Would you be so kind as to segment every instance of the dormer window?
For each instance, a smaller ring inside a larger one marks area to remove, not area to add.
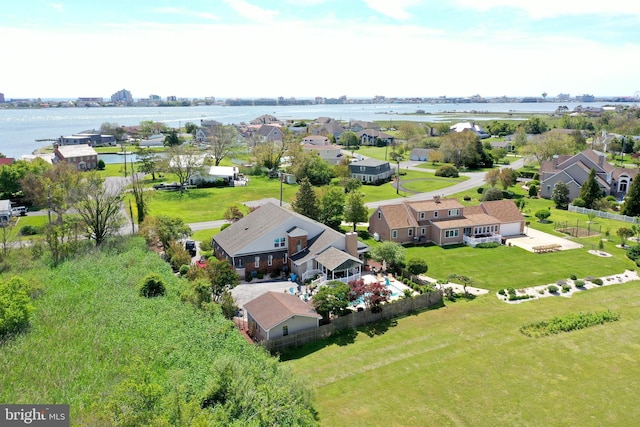
[[[420,220],[424,220],[426,215],[425,216],[425,212],[420,212],[419,214],[419,218]]]
[[[458,216],[459,214],[459,209],[450,209],[448,212],[448,216],[452,217],[453,216]]]
[[[433,217],[436,218],[438,217],[438,211],[434,211],[433,213]]]

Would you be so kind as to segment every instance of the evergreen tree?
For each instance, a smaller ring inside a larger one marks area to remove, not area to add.
[[[625,201],[622,208],[621,213],[628,216],[640,216],[640,178],[633,179],[633,181],[626,196],[625,197]]]
[[[592,209],[596,201],[602,197],[602,190],[596,180],[596,174],[595,169],[592,168],[587,179],[583,184],[581,188],[579,196],[585,203],[585,208]]]
[[[308,178],[303,178],[300,182],[300,186],[296,194],[295,199],[292,203],[292,207],[294,211],[311,219],[318,220],[319,212],[319,205],[315,191]]]
[[[569,194],[570,192],[569,188],[566,183],[560,181],[555,184],[550,198],[554,201],[556,208],[561,209],[567,209],[569,204],[570,200]]]

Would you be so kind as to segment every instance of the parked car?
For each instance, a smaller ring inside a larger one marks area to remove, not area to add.
[[[192,257],[196,255],[196,244],[194,240],[187,240],[185,243],[185,249],[189,252]]]
[[[27,208],[24,206],[15,206],[17,207],[12,207],[12,215],[17,216],[26,216],[27,212]]]

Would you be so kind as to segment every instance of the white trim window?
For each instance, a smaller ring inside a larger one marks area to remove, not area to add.
[[[413,235],[413,230],[414,229],[410,228],[408,230],[408,237],[412,237]]]
[[[273,262],[273,255],[268,255],[268,258],[267,262],[268,266],[272,266]]]
[[[445,230],[445,238],[451,238],[458,237],[459,233],[459,230],[457,229],[452,229],[448,230]]]
[[[392,230],[392,238],[395,239],[397,238],[398,234],[397,230]]]
[[[459,214],[459,209],[451,209],[448,211],[448,215],[449,217],[454,216],[458,216]]]
[[[254,260],[254,264],[255,268],[259,268],[260,266],[260,258],[259,256],[255,256]]]

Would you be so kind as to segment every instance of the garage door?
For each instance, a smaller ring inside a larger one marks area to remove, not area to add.
[[[501,224],[500,229],[500,234],[503,236],[510,236],[517,235],[521,234],[520,226],[520,222],[516,222],[518,223],[509,223]]]

